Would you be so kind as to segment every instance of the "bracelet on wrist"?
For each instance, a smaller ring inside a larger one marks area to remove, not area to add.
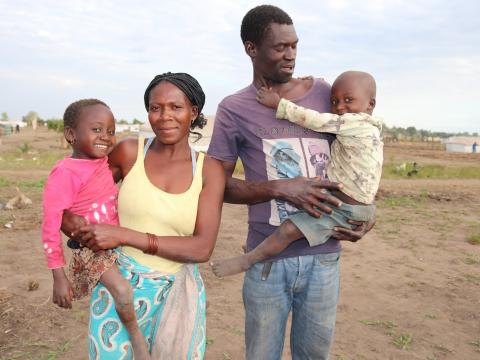
[[[143,252],[146,254],[152,255],[156,255],[158,250],[158,239],[156,235],[150,233],[146,233],[148,241],[148,247]]]

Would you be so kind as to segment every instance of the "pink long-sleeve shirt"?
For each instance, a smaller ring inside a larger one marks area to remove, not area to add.
[[[62,267],[66,265],[62,244],[60,230],[62,218],[64,210],[69,210],[74,213],[85,217],[89,223],[102,223],[118,225],[117,203],[118,191],[107,163],[107,157],[91,160],[68,157],[57,162],[47,180],[44,191],[43,206],[42,240],[47,261],[48,268],[53,269]]]

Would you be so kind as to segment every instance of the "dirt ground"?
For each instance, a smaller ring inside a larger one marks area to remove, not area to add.
[[[358,243],[344,243],[341,258],[341,289],[334,343],[331,352],[331,359],[340,360],[381,359],[420,359],[424,360],[447,359],[472,360],[480,358],[480,241],[471,241],[480,236],[480,180],[439,180],[406,178],[398,180],[382,180],[377,202],[377,223],[374,229]],[[86,300],[75,303],[73,310],[62,310],[51,303],[51,276],[45,264],[40,238],[41,210],[41,182],[48,174],[48,166],[28,167],[6,165],[8,161],[22,162],[47,152],[66,153],[58,148],[58,134],[41,130],[36,134],[29,130],[2,139],[0,147],[0,202],[15,195],[15,183],[34,201],[29,208],[0,212],[0,359],[87,359],[86,338],[88,319],[88,304]],[[207,359],[215,360],[244,359],[244,319],[241,291],[243,274],[218,280],[204,263],[201,267],[207,290]],[[246,206],[225,204],[221,229],[213,259],[239,254],[246,237]],[[396,146],[385,148],[385,161],[412,161],[435,164],[480,166],[480,156],[447,153],[441,151],[410,149]],[[287,335],[283,359],[290,359]],[[11,221],[14,225],[10,229],[3,226]],[[28,149],[19,150],[27,142]]]

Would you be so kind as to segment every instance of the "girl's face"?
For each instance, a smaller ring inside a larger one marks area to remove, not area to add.
[[[86,107],[82,109],[78,119],[77,119],[75,128],[65,128],[65,137],[72,144],[73,152],[72,157],[80,159],[97,159],[107,156],[113,148],[115,144],[115,122],[112,112],[105,106],[99,104]]]
[[[176,86],[167,81],[162,81],[150,91],[149,102],[148,117],[153,130],[161,143],[168,145],[176,144],[182,141],[188,141],[188,137],[191,123],[198,115],[198,108],[192,104],[181,90]]]

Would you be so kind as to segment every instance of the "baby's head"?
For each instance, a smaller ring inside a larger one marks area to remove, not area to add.
[[[346,113],[366,113],[371,115],[376,103],[376,84],[374,79],[369,73],[358,71],[348,71],[341,74],[333,83],[331,91],[331,112],[335,114],[342,115]]]
[[[108,155],[113,148],[115,141],[115,122],[114,117],[109,107],[102,101],[95,99],[83,99],[70,104],[65,111],[63,119],[64,123],[64,135],[66,139],[71,145],[73,149],[72,158],[89,159],[94,159],[101,158]]]

